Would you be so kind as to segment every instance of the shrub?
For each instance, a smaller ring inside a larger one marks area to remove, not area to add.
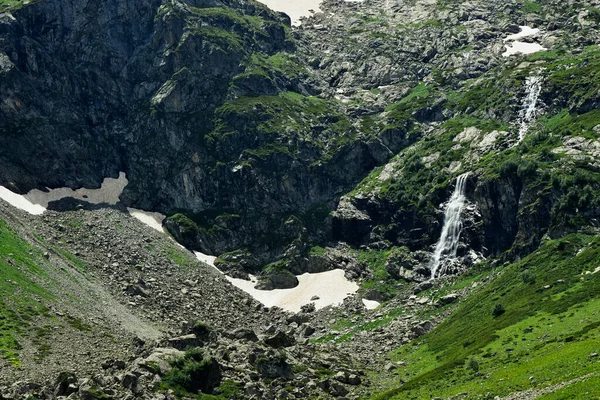
[[[492,312],[493,317],[498,317],[506,312],[502,304],[496,304]]]
[[[535,275],[532,274],[529,270],[525,270],[521,275],[521,277],[524,283],[527,284],[531,284],[535,283],[536,279],[535,280]]]
[[[219,365],[212,357],[205,355],[202,349],[196,348],[186,352],[184,357],[178,359],[171,362],[172,370],[165,374],[162,381],[163,388],[168,389],[173,389],[176,393],[183,394],[190,393],[194,394],[200,391],[204,393],[210,393],[221,382],[221,373]]]
[[[207,324],[201,321],[196,321],[192,327],[191,331],[200,339],[204,341],[208,341],[210,338],[212,332],[212,328]]]
[[[479,371],[479,364],[476,359],[472,358],[471,358],[467,361],[466,366],[467,368],[471,369],[475,373]]]

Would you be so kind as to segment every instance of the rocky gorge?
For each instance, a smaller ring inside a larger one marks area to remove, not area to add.
[[[1,204],[0,214],[3,305],[0,309],[0,398],[332,398],[596,398],[597,393],[598,263],[600,88],[600,3],[550,0],[501,2],[426,0],[323,1],[318,11],[293,25],[289,17],[252,0],[175,0],[138,1],[0,0],[0,186],[14,195],[99,188],[106,178],[128,177],[118,200],[99,204],[85,195],[48,202],[45,214],[35,217]],[[298,314],[265,306],[233,287],[225,276],[194,258],[191,250],[215,257],[215,267],[238,280],[258,275],[258,290],[287,289],[298,285],[297,275],[340,270],[360,288],[337,307],[316,308],[308,302]],[[130,217],[127,208],[164,214],[166,234],[152,230]],[[452,252],[441,246],[453,197],[459,188],[463,199],[455,214]],[[572,355],[573,363],[560,364],[545,353],[550,349]],[[382,304],[375,310],[364,308],[369,301]],[[539,367],[556,371],[551,377]]]

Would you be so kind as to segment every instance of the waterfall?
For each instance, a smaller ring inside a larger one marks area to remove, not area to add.
[[[442,258],[452,258],[456,257],[462,225],[461,220],[461,214],[466,202],[465,189],[466,191],[466,183],[469,172],[461,175],[457,178],[455,190],[447,205],[445,212],[444,223],[441,235],[436,245],[429,267],[431,271],[431,279],[441,276],[446,272],[446,265],[440,269]]]
[[[542,76],[531,76],[526,78],[526,96],[524,100],[520,111],[519,112],[519,138],[518,143],[522,141],[535,117],[537,109],[536,107],[542,86]]]

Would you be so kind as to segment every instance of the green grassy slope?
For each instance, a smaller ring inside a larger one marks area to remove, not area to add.
[[[36,317],[47,315],[47,308],[44,304],[52,298],[51,294],[38,283],[46,278],[44,271],[38,266],[42,256],[41,251],[33,247],[17,235],[4,221],[0,219],[0,355],[15,365],[19,364],[18,353],[21,347],[18,337],[37,334],[41,327],[33,322]]]
[[[406,383],[387,392],[377,395],[374,399],[416,399],[449,396],[467,392],[469,398],[491,398],[517,391],[542,388],[593,373],[590,378],[563,389],[549,398],[593,398],[599,394],[597,384],[600,359],[589,355],[600,352],[600,270],[600,237],[572,234],[562,239],[547,241],[535,252],[520,262],[506,267],[499,272],[499,277],[463,303],[451,317],[426,336],[394,352],[393,359],[406,362],[407,367],[399,372],[399,378]],[[505,311],[501,314],[493,312],[499,303]]]

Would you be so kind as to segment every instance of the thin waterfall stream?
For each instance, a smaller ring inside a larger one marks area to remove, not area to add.
[[[526,96],[523,101],[522,107],[519,113],[519,139],[517,143],[520,143],[524,138],[536,116],[538,99],[541,91],[543,78],[540,76],[531,76],[526,78]]]
[[[437,243],[431,260],[429,266],[431,273],[431,279],[444,275],[447,269],[447,264],[442,263],[443,259],[453,258],[456,257],[460,236],[462,229],[461,214],[466,202],[466,198],[465,194],[467,178],[470,173],[468,172],[461,175],[457,178],[455,189],[448,203],[445,211],[444,224],[440,238]]]

